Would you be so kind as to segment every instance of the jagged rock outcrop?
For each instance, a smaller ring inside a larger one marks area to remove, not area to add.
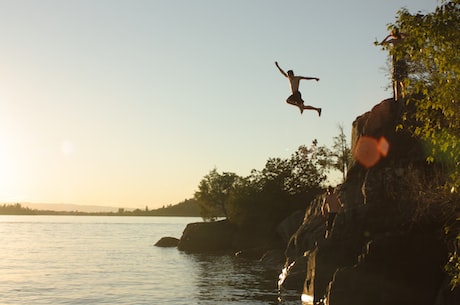
[[[357,305],[404,304],[433,305],[446,278],[443,267],[447,259],[448,250],[442,237],[445,218],[441,207],[426,207],[425,215],[419,213],[421,205],[417,193],[425,181],[429,181],[436,171],[436,166],[426,164],[423,145],[407,132],[395,128],[404,109],[404,102],[387,99],[378,104],[370,111],[360,116],[352,124],[352,149],[355,158],[351,165],[345,182],[337,189],[345,209],[337,216],[332,232],[328,238],[324,238],[325,226],[320,210],[322,198],[315,199],[307,210],[302,224],[290,239],[286,252],[286,268],[294,262],[305,262],[306,270],[303,282],[303,294],[313,297],[313,302],[326,302],[331,305],[353,304]]]

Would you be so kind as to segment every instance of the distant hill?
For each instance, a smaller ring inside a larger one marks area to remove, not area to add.
[[[171,205],[165,206],[161,208],[149,211],[149,215],[160,216],[185,216],[200,217],[200,209],[195,199],[187,199],[182,202],[175,205]]]
[[[0,215],[88,215],[123,216],[179,216],[200,217],[200,209],[195,199],[187,199],[175,205],[164,206],[161,208],[150,210],[146,207],[145,209],[128,209],[112,207],[76,205],[72,204],[48,204],[26,203],[0,204]]]
[[[99,206],[93,205],[88,205],[66,204],[58,204],[36,203],[21,203],[22,207],[27,207],[33,210],[37,210],[60,211],[74,211],[90,213],[105,212],[116,212],[120,209],[116,207]]]

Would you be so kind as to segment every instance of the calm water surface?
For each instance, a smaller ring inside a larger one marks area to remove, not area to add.
[[[263,267],[256,263],[238,259],[232,256],[191,255],[181,252],[174,248],[163,248],[153,247],[154,243],[164,236],[180,237],[187,223],[201,221],[199,218],[152,217],[27,216],[0,216],[0,304],[169,304],[173,305],[186,304],[212,305],[267,304],[300,305],[299,295],[294,292],[284,292],[280,295],[276,288],[277,272]]]

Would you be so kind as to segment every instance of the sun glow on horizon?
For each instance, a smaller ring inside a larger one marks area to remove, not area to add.
[[[64,140],[61,145],[61,150],[64,155],[69,156],[73,155],[75,152],[75,143],[70,140]]]

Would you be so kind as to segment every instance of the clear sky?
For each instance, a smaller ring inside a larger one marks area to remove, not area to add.
[[[440,3],[435,0],[352,0],[348,1],[188,0],[39,0],[0,0],[0,202],[64,203],[113,206],[129,208],[154,208],[192,198],[201,179],[213,168],[246,176],[253,169],[262,169],[269,157],[287,158],[301,145],[309,145],[316,138],[320,145],[330,146],[338,131],[337,124],[343,124],[348,137],[353,120],[383,99],[390,97],[387,54],[372,43],[387,36],[387,24],[394,22],[397,10],[405,6],[410,12],[431,12]],[[298,75],[319,77],[320,81],[301,81],[300,89],[306,103],[323,109],[321,118],[314,111],[306,111],[301,116],[298,109],[284,102],[290,94],[287,80],[275,69],[275,60],[286,70],[291,69]]]

